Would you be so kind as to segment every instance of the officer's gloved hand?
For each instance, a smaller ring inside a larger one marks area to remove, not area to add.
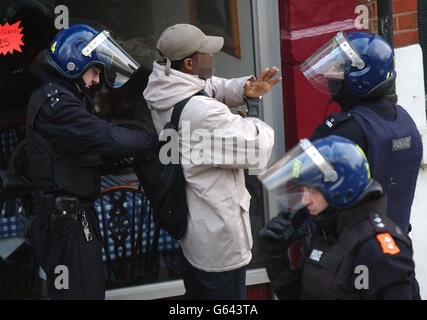
[[[282,212],[271,220],[259,233],[259,243],[261,252],[267,256],[282,255],[286,253],[291,244],[296,241],[301,240],[305,237],[304,231],[300,229],[301,225],[309,218],[309,213],[306,207],[304,207],[294,212]]]

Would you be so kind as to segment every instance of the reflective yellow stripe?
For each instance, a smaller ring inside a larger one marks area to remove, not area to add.
[[[56,46],[57,42],[56,42],[52,45],[51,50],[51,52],[54,53],[56,49]]]
[[[369,164],[367,160],[367,158],[362,148],[358,145],[356,145],[357,148],[361,153],[366,161],[365,163],[365,167],[367,171],[368,175],[368,178],[371,178],[370,172],[370,168]]]
[[[296,178],[298,178],[300,174],[300,171],[302,163],[301,161],[297,159],[297,161],[296,159],[293,165],[293,176]]]

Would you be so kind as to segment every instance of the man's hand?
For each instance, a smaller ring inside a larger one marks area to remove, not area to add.
[[[277,216],[272,219],[264,228],[260,230],[259,235],[259,240],[260,250],[263,254],[272,255],[277,255],[284,254],[287,250],[291,243],[290,239],[285,237],[284,234],[289,230],[293,231],[292,223],[289,219],[289,214],[287,211],[286,213],[282,212]]]
[[[256,80],[248,80],[245,84],[244,89],[244,93],[246,97],[251,98],[257,98],[269,92],[274,85],[282,80],[282,76],[276,79],[272,79],[278,74],[279,70],[278,68],[273,66],[271,69],[267,68],[262,72]]]
[[[271,220],[268,223],[259,233],[259,243],[260,251],[265,255],[277,255],[284,254],[288,249],[292,242],[304,239],[306,235],[301,226],[309,216],[309,212],[305,206],[294,213],[288,212],[282,212]]]

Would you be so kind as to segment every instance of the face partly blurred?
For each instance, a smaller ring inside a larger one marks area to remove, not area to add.
[[[209,53],[202,53],[198,52],[192,59],[193,71],[193,73],[199,76],[200,78],[205,79],[212,77],[213,73],[214,62],[213,55]]]

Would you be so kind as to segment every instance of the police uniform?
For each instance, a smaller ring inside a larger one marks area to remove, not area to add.
[[[384,196],[377,200],[372,200],[352,209],[336,212],[336,222],[334,230],[328,230],[322,226],[318,226],[305,257],[302,275],[302,299],[420,299],[418,285],[415,279],[414,264],[412,257],[412,247],[410,239],[385,215],[386,199]]]
[[[412,247],[410,239],[385,215],[386,197],[375,200],[371,200],[356,207],[337,212],[333,209],[327,208],[329,217],[322,217],[325,212],[319,214],[320,219],[313,219],[317,222],[315,230],[308,240],[309,246],[299,267],[293,270],[286,269],[282,262],[281,269],[271,270],[269,274],[274,290],[280,299],[420,299],[418,284],[415,279],[414,264],[412,257]]]
[[[404,109],[385,98],[366,100],[345,111],[330,114],[324,122],[316,128],[311,138],[312,141],[330,135],[338,135],[350,139],[361,147],[367,156],[370,165],[372,177],[381,184],[388,195],[387,215],[405,232],[410,231],[409,223],[411,207],[414,195],[418,173],[422,157],[422,144],[421,137],[413,120]]]
[[[105,299],[104,269],[101,254],[101,245],[96,214],[93,208],[93,200],[100,192],[100,165],[105,161],[117,161],[128,156],[151,154],[156,147],[156,136],[115,126],[99,118],[87,110],[83,96],[79,92],[74,82],[53,74],[47,74],[44,86],[34,92],[29,102],[27,112],[27,137],[30,174],[35,191],[32,194],[32,212],[36,215],[31,230],[30,239],[41,265],[47,276],[48,293],[50,298],[59,299]],[[69,279],[63,279],[64,275],[60,266],[66,266]]]

